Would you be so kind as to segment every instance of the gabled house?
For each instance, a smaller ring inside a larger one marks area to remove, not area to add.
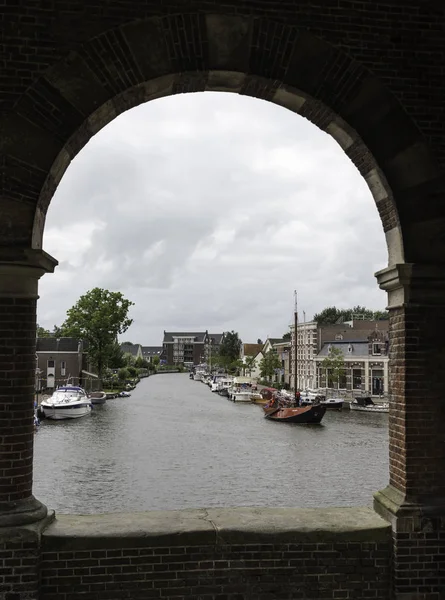
[[[138,358],[143,358],[142,347],[140,344],[135,344],[128,342],[127,342],[120,344],[120,346],[121,351],[125,354],[130,354],[135,360]]]
[[[262,351],[264,355],[268,352],[273,349],[274,345],[283,342],[283,338],[267,338],[266,342],[263,344]]]
[[[260,370],[259,366],[263,356],[262,349],[264,344],[256,344],[242,343],[240,353],[240,358],[244,364],[249,365],[244,368],[244,374],[253,378],[258,379],[260,376]]]
[[[142,354],[142,358],[148,362],[148,363],[152,363],[155,356],[159,357],[160,361],[164,359],[164,352],[162,346],[141,346]]]
[[[55,337],[42,337],[36,339],[36,357],[37,361],[36,376],[36,390],[54,389],[61,385],[68,383],[76,385],[83,385],[85,378],[98,377],[88,368],[87,351],[87,343],[76,338],[66,337],[57,338]]]

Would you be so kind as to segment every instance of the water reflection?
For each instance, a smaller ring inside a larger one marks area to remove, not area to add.
[[[321,426],[303,426],[271,422],[263,418],[261,407],[251,405],[235,404],[211,392],[206,385],[189,380],[187,375],[157,375],[141,382],[130,398],[115,399],[95,408],[91,415],[75,421],[57,422],[44,421],[36,435],[35,452],[34,493],[38,499],[59,512],[87,513],[222,506],[328,506],[371,505],[373,492],[386,486],[388,479],[388,454],[387,415],[347,411],[327,413]]]

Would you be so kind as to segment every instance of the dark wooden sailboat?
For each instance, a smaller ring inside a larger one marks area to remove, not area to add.
[[[282,422],[304,424],[319,424],[323,418],[327,407],[320,404],[316,404],[311,406],[299,407],[290,407],[282,406],[278,403],[275,403],[271,406],[264,406],[263,408],[266,418],[273,421]]]

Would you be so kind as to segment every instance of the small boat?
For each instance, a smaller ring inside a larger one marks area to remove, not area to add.
[[[98,392],[94,392],[90,393],[89,397],[91,401],[92,404],[95,405],[103,404],[106,402],[107,396],[105,392],[101,391],[96,391]]]
[[[343,407],[344,401],[342,398],[331,398],[327,399],[324,395],[316,395],[312,396],[306,395],[308,396],[300,396],[300,406],[310,406],[318,404],[325,406],[330,410],[337,410],[341,411]]]
[[[271,420],[279,422],[284,422],[302,424],[319,424],[323,418],[327,407],[320,404],[315,405],[302,407],[287,407],[275,406],[263,407],[265,414],[265,418]]]
[[[371,397],[367,396],[365,397],[356,397],[350,404],[351,410],[366,412],[379,413],[389,413],[389,402],[374,403]]]
[[[254,380],[249,377],[236,377],[233,381],[231,386],[228,390],[229,394],[229,398],[235,402],[241,402],[252,403],[255,398],[261,398],[260,393],[257,391],[256,380]]]
[[[130,393],[124,390],[122,391],[118,394],[118,397],[130,397],[131,395]]]
[[[341,398],[328,398],[330,399],[325,399],[320,401],[321,406],[327,406],[325,407],[329,410],[336,410],[341,411],[343,408],[344,400]]]
[[[56,389],[50,398],[42,401],[40,405],[40,408],[45,418],[56,420],[79,418],[91,413],[92,407],[91,401],[82,387],[66,385]]]

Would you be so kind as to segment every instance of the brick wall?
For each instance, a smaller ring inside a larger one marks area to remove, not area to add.
[[[7,510],[13,504],[30,496],[32,492],[32,472],[34,428],[33,423],[33,409],[35,378],[35,348],[36,300],[27,298],[0,298],[0,474],[0,510]]]
[[[41,576],[41,600],[102,600],[163,598],[211,600],[270,600],[308,598],[389,600],[391,543],[388,526],[369,510],[359,508],[328,511],[296,509],[248,509],[156,512],[134,515],[131,523],[126,515],[100,515],[88,517],[62,517],[43,535],[43,558]],[[341,525],[345,517],[348,524]]]

